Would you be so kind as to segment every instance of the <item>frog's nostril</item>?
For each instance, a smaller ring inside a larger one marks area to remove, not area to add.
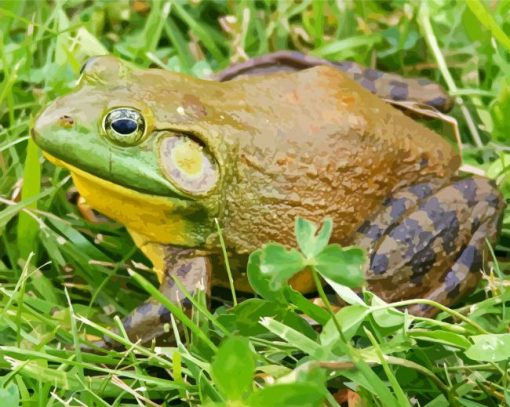
[[[59,124],[63,127],[67,128],[72,126],[74,124],[74,120],[71,116],[67,115],[64,115],[59,118]]]

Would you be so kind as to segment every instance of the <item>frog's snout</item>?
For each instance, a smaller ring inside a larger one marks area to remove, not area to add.
[[[42,111],[36,118],[33,126],[31,130],[31,135],[33,139],[39,146],[44,148],[44,145],[49,141],[48,138],[53,138],[54,131],[72,129],[75,125],[76,121],[74,115],[70,112],[68,107],[64,106],[57,106],[56,104],[52,104]]]

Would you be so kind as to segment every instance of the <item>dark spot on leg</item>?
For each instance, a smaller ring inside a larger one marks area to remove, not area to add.
[[[423,199],[432,194],[432,188],[430,184],[424,183],[422,184],[418,184],[414,185],[409,188],[409,191],[413,194],[419,199]]]
[[[440,234],[442,237],[442,244],[443,250],[447,253],[452,253],[456,248],[456,244],[459,237],[460,225],[455,213],[453,212],[447,212],[445,214],[444,229],[440,230]]]
[[[447,104],[447,100],[445,97],[439,96],[426,102],[426,104],[435,108],[442,111]]]
[[[412,258],[410,263],[412,271],[411,280],[414,284],[419,284],[426,273],[431,270],[436,260],[436,254],[431,247],[426,247],[426,248],[415,254]]]
[[[402,214],[404,214],[407,209],[407,207],[408,199],[404,198],[400,198],[398,199],[393,199],[389,204],[390,207],[391,205],[391,210],[390,215],[393,221],[399,219]]]
[[[455,249],[460,227],[456,212],[447,210],[442,206],[437,198],[433,197],[426,202],[420,207],[427,215],[433,224],[437,234],[442,237],[443,243],[443,248],[447,253],[451,253]]]
[[[478,251],[480,250],[475,250],[473,264],[470,271],[477,273],[478,272],[482,269],[483,265],[483,261],[482,252]]]
[[[389,237],[398,242],[406,251],[403,258],[412,264],[413,260],[416,256],[417,268],[421,261],[419,257],[425,255],[429,256],[426,252],[431,243],[436,236],[431,232],[424,230],[416,220],[407,218],[399,225],[389,232]]]
[[[436,197],[432,197],[431,199],[427,200],[424,204],[420,206],[420,209],[424,211],[433,223],[434,227],[437,231],[444,231],[449,228],[453,228],[458,227],[458,221],[457,216],[455,211],[449,211],[445,210],[442,205]]]
[[[477,248],[473,246],[469,245],[462,252],[458,260],[458,262],[466,266],[471,271],[477,272],[480,270],[482,263],[482,258],[481,254]]]
[[[150,313],[153,309],[153,307],[154,305],[149,302],[146,302],[138,307],[135,311],[139,314],[144,316]]]
[[[480,227],[480,219],[478,218],[474,218],[471,225],[471,234],[474,234],[476,230]]]
[[[377,91],[376,87],[374,82],[365,78],[364,78],[359,81],[359,82],[361,86],[373,93],[376,93]]]
[[[189,298],[184,298],[181,303],[182,307],[185,309],[191,309],[192,307],[192,303]]]
[[[408,98],[408,85],[405,83],[397,81],[391,81],[390,84],[391,85],[390,96],[392,99],[397,101],[402,100],[407,100]]]
[[[188,262],[181,264],[178,268],[176,272],[176,275],[180,277],[185,277],[190,271],[192,267],[192,264]]]
[[[166,323],[170,322],[171,318],[171,314],[169,310],[163,306],[161,304],[158,309],[158,313],[160,322],[162,323]]]
[[[462,180],[453,184],[454,188],[461,192],[464,198],[470,206],[474,205],[476,202],[476,198],[477,188],[476,181],[471,178],[466,179]]]
[[[377,275],[384,274],[387,270],[389,264],[389,260],[387,256],[382,254],[378,254],[376,253],[372,256],[370,268],[376,276]]]
[[[454,298],[458,296],[460,291],[460,282],[456,275],[454,271],[453,270],[449,272],[448,272],[446,276],[444,281],[445,289],[447,292],[447,296],[450,298]]]
[[[374,81],[378,79],[383,76],[384,73],[381,71],[376,70],[368,68],[364,70],[364,77],[369,80],[372,81]]]
[[[412,219],[405,219],[402,224],[395,227],[390,233],[390,237],[400,242],[407,242],[411,239],[418,233],[422,232],[422,228],[416,220]]]
[[[436,223],[443,217],[444,210],[436,197],[432,197],[432,198],[428,200],[420,206],[420,209],[424,211],[437,229]]]
[[[411,223],[410,227],[419,226],[417,222],[413,220],[407,219],[406,219],[403,224],[399,225],[392,230],[391,233],[391,237],[401,242],[405,241],[410,238],[409,237],[409,229],[410,228],[406,227],[406,223]]]
[[[358,232],[371,239],[374,241],[379,239],[382,235],[384,231],[384,230],[379,227],[379,226],[375,224],[371,224],[368,220],[358,229]]]
[[[168,288],[173,288],[175,284],[175,280],[172,278],[168,276],[166,276],[164,282]]]
[[[493,208],[497,208],[500,206],[501,202],[501,198],[497,195],[493,193],[491,193],[485,199],[489,206]]]

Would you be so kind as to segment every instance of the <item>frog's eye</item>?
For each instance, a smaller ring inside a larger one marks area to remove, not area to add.
[[[166,177],[178,188],[189,194],[204,194],[212,190],[218,181],[219,173],[217,163],[211,155],[201,143],[188,136],[170,136],[162,140],[160,148],[160,159],[163,171]]]
[[[106,137],[115,144],[123,146],[132,146],[140,143],[143,139],[145,131],[145,122],[143,117],[139,111],[131,108],[116,108],[108,113],[105,117],[103,123],[103,129]]]

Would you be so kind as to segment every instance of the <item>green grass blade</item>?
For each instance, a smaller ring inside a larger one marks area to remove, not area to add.
[[[480,22],[484,26],[489,29],[492,34],[497,41],[506,48],[509,53],[510,51],[510,37],[507,35],[489,12],[484,4],[479,0],[466,0],[466,3],[474,15]]]
[[[22,192],[21,196],[23,200],[36,196],[40,193],[41,171],[39,160],[39,150],[33,140],[29,138],[25,162]],[[35,251],[37,243],[37,235],[39,230],[39,226],[36,220],[26,212],[21,212],[18,218],[18,227],[17,232],[18,236],[18,246],[21,258],[27,258],[31,251]],[[37,201],[28,204],[26,208],[37,209]]]

